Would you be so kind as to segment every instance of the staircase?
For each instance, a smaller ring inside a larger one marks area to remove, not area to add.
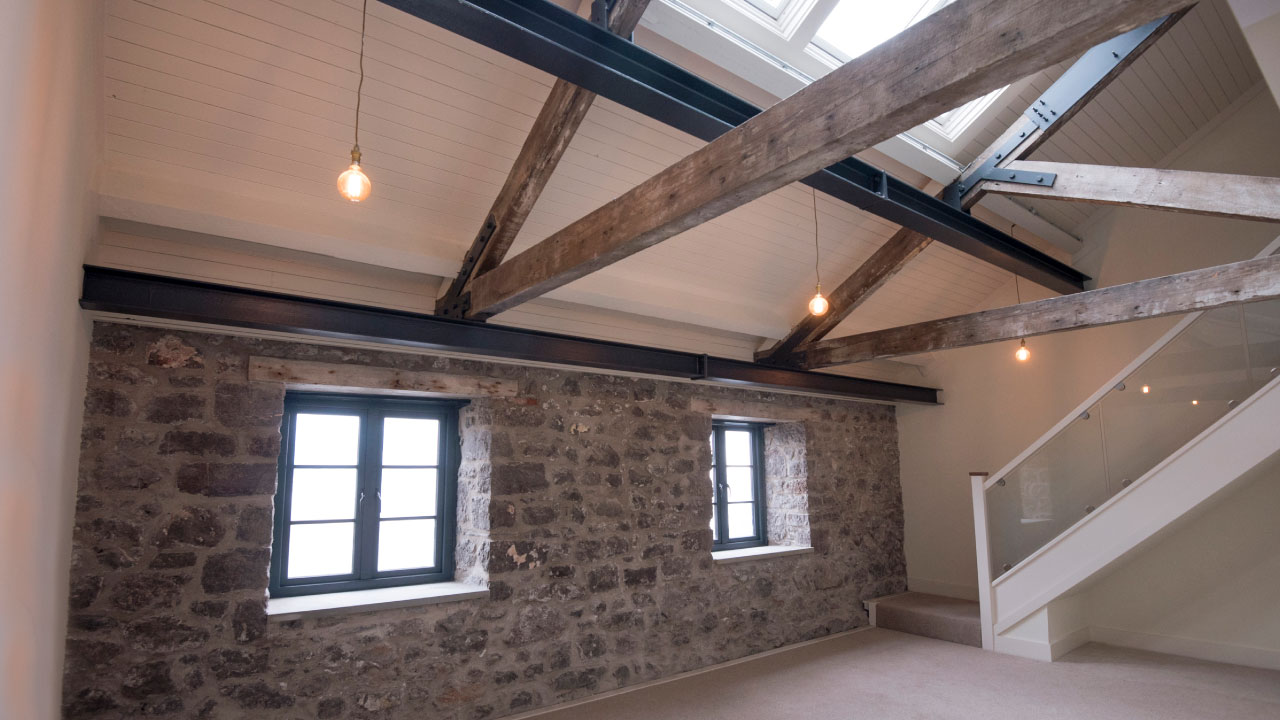
[[[1089,629],[1076,591],[1154,539],[1158,534],[1280,451],[1280,300],[1192,313],[997,474],[972,473],[979,584],[981,646],[1001,652],[1046,660],[1054,659],[1089,640]],[[1279,239],[1259,255],[1269,255],[1280,247]]]
[[[878,627],[975,647],[982,647],[982,636],[980,620],[979,604],[973,601],[915,592],[906,592],[879,598],[865,602],[871,625]]]

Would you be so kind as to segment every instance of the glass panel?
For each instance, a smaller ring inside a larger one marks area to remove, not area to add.
[[[1245,329],[1249,345],[1250,376],[1251,388],[1257,389],[1280,376],[1280,301],[1268,301],[1244,305]]]
[[[387,466],[397,465],[406,466],[433,466],[438,464],[439,421],[434,419],[408,418],[386,418],[384,422],[382,465]]]
[[[1085,416],[1074,421],[986,491],[993,574],[997,577],[1159,464],[1233,409],[1280,372],[1280,300],[1206,311],[1103,397]]]
[[[436,516],[437,484],[437,469],[392,469],[388,468],[382,471],[381,498],[381,518],[428,516]]]
[[[894,36],[924,17],[939,4],[934,0],[896,0],[888,3],[883,0],[841,0],[829,14],[815,35],[815,40],[850,59],[857,57]]]
[[[724,434],[725,440],[725,462],[727,466],[748,466],[752,464],[751,435],[750,431],[734,430],[726,430]]]
[[[380,530],[378,554],[378,572],[432,567],[435,563],[435,520],[390,520],[380,522]]]
[[[1206,312],[1102,400],[1106,455],[1111,483],[1107,490],[1107,498],[1138,478],[1192,439],[1250,394],[1244,351],[1241,307],[1236,306]]]
[[[290,529],[287,577],[293,579],[299,578],[344,575],[352,573],[354,522],[292,525]]]
[[[993,577],[1016,564],[1087,514],[1087,508],[1105,499],[1106,477],[1103,455],[1101,414],[1097,406],[1075,420],[1006,476],[1004,485],[996,484],[987,490],[988,516]]]
[[[713,535],[713,542],[718,542],[719,540],[717,528],[717,514],[715,506],[713,505],[710,525]]]
[[[340,469],[296,468],[293,473],[290,513],[290,521],[333,520],[354,519],[357,494],[357,473],[355,469]]]
[[[750,503],[729,504],[727,509],[728,533],[730,539],[748,538],[755,535],[754,514],[754,505]]]
[[[360,429],[360,416],[351,415],[308,414],[298,412],[295,427],[293,464],[298,465],[336,465],[353,466],[357,464]]]
[[[726,498],[728,502],[740,502],[745,501],[749,502],[755,499],[753,493],[753,470],[749,467],[730,467],[726,469],[728,492]]]

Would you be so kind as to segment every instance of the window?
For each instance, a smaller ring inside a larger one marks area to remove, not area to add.
[[[787,97],[810,82],[893,37],[953,1],[949,0],[663,0],[653,4],[645,16],[651,30],[727,69],[778,97]],[[931,156],[961,151],[968,139],[1001,109],[995,105],[1004,93],[1004,87],[951,110],[911,131],[916,137],[903,137],[909,146],[928,145]]]
[[[458,456],[457,409],[463,402],[290,393],[285,401],[270,587],[272,597],[312,594],[452,580],[455,491]]]
[[[763,442],[763,424],[721,421],[714,421],[711,441],[713,464],[711,472],[713,505],[711,525],[713,536],[713,550],[720,550],[767,545],[765,525]]]
[[[859,56],[898,34],[942,5],[938,0],[897,0],[891,3],[880,0],[841,0],[833,8],[815,34],[814,43],[831,53],[843,62]]]

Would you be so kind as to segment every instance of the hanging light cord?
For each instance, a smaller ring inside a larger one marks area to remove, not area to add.
[[[1015,282],[1015,290],[1017,298],[1017,305],[1021,305],[1020,292],[1019,279],[1017,275],[1018,274],[1014,274]]]
[[[359,58],[359,77],[357,93],[357,99],[354,128],[354,134],[355,144],[353,150],[353,159],[358,159],[359,151],[358,137],[359,133],[359,125],[363,83],[365,75],[363,62],[365,47],[365,40],[367,17],[367,4],[368,0],[363,0]]]
[[[820,287],[819,255],[820,255],[819,243],[818,216],[816,196],[816,189],[813,189],[813,204],[815,235],[815,274],[816,284]]]

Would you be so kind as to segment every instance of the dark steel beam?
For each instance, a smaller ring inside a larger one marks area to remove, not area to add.
[[[704,140],[712,140],[762,111],[757,107],[675,65],[546,0],[380,0],[387,5],[444,28]],[[805,179],[805,183],[861,209],[918,232],[1061,293],[1079,292],[1089,277],[953,206],[856,158],[849,158]]]
[[[570,336],[289,295],[86,265],[80,306],[87,310],[346,340],[373,342],[447,352],[713,382],[863,400],[937,404],[937,389],[776,367],[685,352]]]

